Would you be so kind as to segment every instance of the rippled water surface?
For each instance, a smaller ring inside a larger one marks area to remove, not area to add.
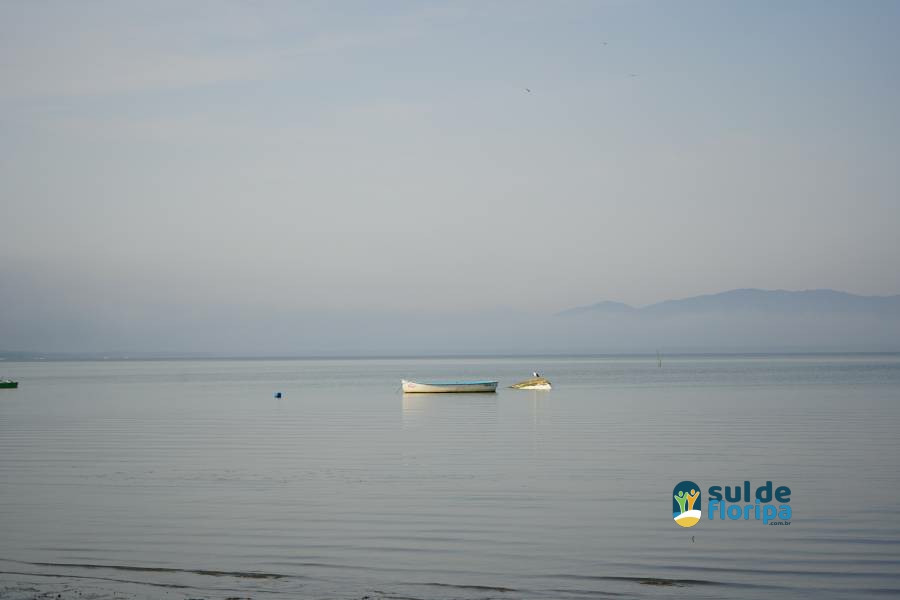
[[[658,368],[655,358],[530,358],[236,361],[1,362],[2,374],[19,379],[21,389],[0,391],[0,596],[28,598],[58,593],[64,598],[621,598],[872,597],[900,594],[900,358],[893,356],[819,357],[670,357]],[[702,486],[774,483],[792,488],[790,526],[707,519],[705,496],[703,521],[687,530],[672,522],[671,488],[685,478]],[[497,378],[507,386],[536,368],[555,383],[552,392],[500,389],[497,394],[402,395],[399,379]]]

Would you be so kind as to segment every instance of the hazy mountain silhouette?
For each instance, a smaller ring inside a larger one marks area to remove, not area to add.
[[[248,306],[222,303],[178,306],[164,311],[154,302],[79,302],[71,298],[41,295],[40,302],[11,297],[13,290],[0,288],[0,304],[10,309],[0,312],[0,350],[19,352],[0,353],[7,360],[36,357],[63,358],[90,353],[101,356],[194,356],[211,354],[237,356],[408,356],[460,354],[579,354],[662,353],[843,352],[900,352],[900,296],[862,296],[831,290],[798,291],[743,289],[662,302],[638,308],[610,300],[553,314],[518,311],[509,308],[443,314],[424,307],[419,311],[304,311],[287,308],[264,311]]]
[[[639,308],[618,302],[606,301],[587,306],[577,307],[560,312],[558,315],[567,317],[583,315],[620,315],[626,313],[660,316],[693,315],[708,313],[731,313],[745,311],[776,314],[807,313],[840,313],[879,316],[900,316],[900,295],[890,296],[863,296],[827,289],[797,291],[750,289],[736,289],[719,293],[665,301]]]
[[[557,327],[551,339],[565,339],[570,348],[596,351],[647,352],[655,348],[686,352],[797,352],[900,351],[900,296],[863,296],[832,290],[787,291],[783,290],[737,289],[719,293],[665,301],[639,308],[608,301],[563,311],[556,314]]]

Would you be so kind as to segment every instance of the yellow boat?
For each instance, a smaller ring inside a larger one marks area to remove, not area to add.
[[[526,380],[517,383],[509,386],[514,389],[537,390],[548,390],[552,389],[550,381],[543,377],[535,373],[535,376]]]

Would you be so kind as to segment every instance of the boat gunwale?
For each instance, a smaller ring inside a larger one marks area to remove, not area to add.
[[[417,385],[447,386],[472,385],[490,385],[499,384],[499,381],[458,381],[436,382],[429,382],[413,380],[401,380],[402,383],[413,383]]]

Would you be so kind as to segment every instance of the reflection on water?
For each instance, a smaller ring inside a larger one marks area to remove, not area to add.
[[[267,361],[209,361],[6,364],[22,386],[0,396],[0,597],[190,598],[266,597],[380,598],[582,598],[586,596],[651,597],[676,593],[698,598],[878,596],[900,589],[900,476],[895,465],[900,452],[900,359],[895,356],[818,357],[669,357],[660,369],[654,358],[578,358]],[[791,527],[702,521],[687,532],[671,522],[671,486],[685,478],[704,486],[773,481],[791,485],[794,517]],[[396,383],[404,376],[498,378],[505,386],[536,368],[554,380],[554,391],[498,389],[496,394],[399,394]],[[852,491],[852,511],[834,507]]]
[[[481,424],[497,422],[497,393],[403,393],[402,398],[402,424],[404,429],[426,426],[453,426],[463,423]]]

